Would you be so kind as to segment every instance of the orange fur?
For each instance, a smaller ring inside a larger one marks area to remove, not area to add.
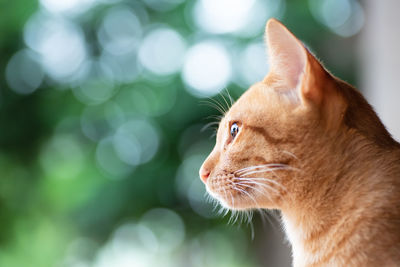
[[[262,82],[257,83],[244,93],[225,115],[220,123],[215,147],[200,169],[200,175],[210,194],[230,209],[241,210],[257,208],[280,209],[288,238],[292,245],[293,266],[400,266],[400,145],[392,139],[371,107],[356,89],[328,73],[323,67],[281,23],[273,19],[267,23],[266,34],[271,61],[271,71]],[[239,126],[239,133],[233,138],[230,134],[230,127],[234,122]]]

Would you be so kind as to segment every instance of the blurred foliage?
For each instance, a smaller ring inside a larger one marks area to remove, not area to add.
[[[278,17],[319,56],[325,60],[328,68],[346,80],[355,81],[353,45],[353,36],[359,29],[350,27],[362,18],[362,9],[356,1],[297,1],[219,1],[148,0],[138,1],[91,0],[79,1],[44,0],[39,2],[28,0],[1,1],[0,8],[0,185],[0,266],[230,266],[257,266],[267,264],[271,259],[263,251],[266,242],[257,217],[254,241],[249,226],[228,225],[229,216],[222,218],[204,198],[204,188],[197,176],[199,166],[213,146],[212,130],[200,131],[212,115],[220,115],[217,110],[201,104],[201,99],[213,97],[224,104],[223,96],[217,94],[226,87],[235,99],[252,83],[260,79],[268,69],[262,45],[263,26],[270,16]],[[346,16],[341,22],[325,12],[328,8],[339,17]],[[228,3],[226,10],[219,9]]]

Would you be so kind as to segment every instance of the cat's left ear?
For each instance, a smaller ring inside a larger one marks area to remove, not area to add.
[[[281,23],[275,19],[271,19],[267,22],[265,34],[270,63],[270,72],[280,83],[281,90],[296,90],[296,93],[303,104],[310,103],[320,105],[323,101],[325,92],[331,77],[317,60],[291,32]],[[272,76],[270,74],[267,78]]]

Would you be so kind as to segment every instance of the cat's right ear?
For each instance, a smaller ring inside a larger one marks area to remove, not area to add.
[[[302,103],[310,103],[318,105],[322,103],[324,97],[324,93],[322,89],[329,75],[324,69],[318,61],[290,31],[281,23],[275,19],[271,19],[267,22],[265,34],[268,51],[270,68],[270,73],[279,80],[280,86],[280,90],[296,90],[295,94],[289,95],[296,95]]]

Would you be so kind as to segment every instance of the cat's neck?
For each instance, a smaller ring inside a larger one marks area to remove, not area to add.
[[[378,227],[396,227],[387,222],[387,220],[399,221],[400,217],[399,211],[392,206],[400,206],[400,199],[394,197],[393,190],[400,191],[400,149],[386,150],[372,145],[364,140],[342,140],[343,143],[330,148],[322,149],[320,157],[327,157],[320,161],[316,160],[315,165],[308,163],[309,168],[304,171],[304,175],[313,176],[314,187],[309,190],[307,195],[296,195],[282,210],[282,217],[285,229],[289,240],[292,245],[294,266],[308,266],[314,264],[336,264],[340,265],[340,261],[347,262],[359,248],[354,242],[366,245],[368,240],[377,242],[380,237],[375,235],[382,230]],[[361,257],[358,262],[362,262],[363,255],[359,254],[355,257]],[[368,251],[364,246],[363,251]]]

